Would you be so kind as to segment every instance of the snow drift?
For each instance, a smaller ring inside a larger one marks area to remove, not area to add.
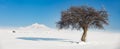
[[[25,27],[21,27],[10,29],[0,29],[0,49],[120,49],[120,32],[118,33],[114,33],[106,31],[97,31],[93,30],[92,32],[92,30],[88,31],[87,42],[85,43],[80,41],[81,35],[82,35],[82,31],[70,30],[63,30],[65,29],[61,30],[53,29],[41,24],[36,23]],[[17,33],[12,33],[13,30],[17,31],[15,32]],[[81,42],[79,44],[75,43],[77,42]]]

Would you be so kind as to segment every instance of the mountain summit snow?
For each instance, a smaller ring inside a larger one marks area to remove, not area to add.
[[[36,32],[40,31],[38,32],[43,31],[50,31],[50,28],[45,25],[37,23],[34,23],[34,24],[27,26],[18,28],[20,29],[18,30],[23,30],[31,32],[30,31],[34,32],[32,31],[38,31]]]
[[[48,29],[48,27],[42,24],[36,23],[35,23],[31,25],[26,27],[26,28],[35,29]]]

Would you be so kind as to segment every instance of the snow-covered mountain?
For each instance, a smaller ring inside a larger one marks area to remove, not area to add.
[[[47,31],[45,32],[52,30],[50,28],[45,25],[37,23],[35,23],[33,24],[28,26],[22,27],[20,27],[16,30],[27,32],[42,32],[45,31],[43,32]]]
[[[48,27],[42,24],[36,23],[33,24],[25,27],[20,27],[20,29],[50,29]]]

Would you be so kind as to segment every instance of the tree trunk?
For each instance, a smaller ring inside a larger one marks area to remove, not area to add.
[[[82,37],[81,36],[81,41],[86,42],[87,31],[87,27],[83,27],[83,32],[84,30]]]

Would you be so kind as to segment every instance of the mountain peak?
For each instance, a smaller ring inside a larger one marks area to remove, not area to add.
[[[34,24],[24,27],[19,28],[22,29],[33,29],[38,30],[41,29],[39,30],[43,29],[41,30],[46,29],[48,30],[50,28],[44,25],[45,24],[34,23]]]
[[[36,23],[33,24],[29,26],[32,26],[30,27],[41,28],[46,28],[48,27],[42,24]]]

